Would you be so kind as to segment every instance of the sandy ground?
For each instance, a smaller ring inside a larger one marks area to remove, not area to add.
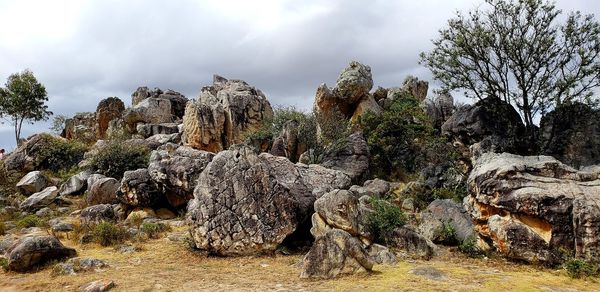
[[[170,241],[166,238],[143,242],[141,251],[131,254],[122,254],[112,248],[93,245],[81,246],[71,241],[64,240],[65,245],[77,248],[80,257],[91,257],[106,260],[111,266],[103,271],[79,274],[74,276],[51,276],[51,265],[37,272],[24,274],[0,272],[0,291],[76,291],[80,285],[96,280],[113,280],[117,286],[112,291],[262,291],[268,290],[283,291],[600,291],[600,279],[571,279],[561,270],[553,270],[527,265],[511,263],[501,259],[470,259],[448,248],[442,248],[439,256],[430,261],[414,260],[401,260],[397,266],[376,266],[373,273],[349,276],[333,280],[307,280],[299,278],[300,270],[297,265],[302,255],[285,255],[231,258],[209,257],[188,250],[184,243]]]

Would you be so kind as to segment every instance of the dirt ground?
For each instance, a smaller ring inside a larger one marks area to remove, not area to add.
[[[51,276],[51,265],[37,272],[24,274],[0,272],[0,291],[76,291],[80,285],[96,280],[113,280],[117,286],[112,291],[316,291],[600,291],[600,283],[594,279],[571,279],[561,270],[546,269],[529,265],[512,263],[501,259],[471,259],[447,248],[441,249],[439,256],[429,261],[417,260],[401,260],[397,266],[376,266],[373,273],[349,276],[333,280],[308,280],[299,278],[300,270],[297,265],[302,255],[285,255],[231,258],[209,257],[190,251],[183,242],[175,242],[164,238],[143,242],[141,251],[125,255],[110,247],[102,247],[95,245],[81,246],[69,240],[63,240],[66,245],[77,248],[79,257],[92,257],[107,261],[110,267],[98,272],[83,273],[72,276]]]

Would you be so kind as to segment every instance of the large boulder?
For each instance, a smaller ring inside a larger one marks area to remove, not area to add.
[[[65,182],[60,186],[59,191],[59,196],[73,196],[81,194],[86,190],[87,186],[87,182],[88,178],[92,175],[90,171],[84,171],[72,176]]]
[[[172,134],[179,133],[178,124],[176,123],[164,123],[162,124],[139,124],[137,127],[137,133],[143,137],[146,138],[159,134]]]
[[[438,243],[459,244],[472,237],[476,237],[475,229],[471,218],[463,206],[449,199],[438,199],[429,204],[426,210],[421,213],[421,221],[417,231],[429,240]],[[454,234],[447,234],[453,230]]]
[[[86,198],[87,205],[110,204],[118,202],[118,199],[116,195],[120,185],[116,179],[112,178],[104,177],[106,178],[101,178],[94,182],[91,186]]]
[[[198,178],[200,174],[214,157],[213,153],[205,151],[197,150],[187,146],[180,146],[173,144],[167,144],[152,152],[148,169],[150,177],[158,184],[160,189],[165,195],[168,202],[174,207],[178,207],[185,206],[189,200],[193,198],[193,193],[197,183]]]
[[[402,87],[403,90],[407,92],[418,100],[420,101],[424,101],[426,99],[428,90],[428,85],[429,85],[427,81],[420,80],[414,76],[410,76],[404,80]]]
[[[540,126],[540,145],[544,154],[552,156],[569,165],[577,168],[591,165],[600,164],[600,110],[594,110],[589,106],[579,103],[572,103],[574,104],[564,105],[547,114],[541,119]]]
[[[33,135],[19,145],[19,147],[9,155],[8,155],[4,161],[7,171],[29,172],[35,170],[40,170],[40,165],[46,157],[46,149],[52,146],[52,144],[61,139],[64,140],[64,138],[56,137],[46,133],[42,133]]]
[[[447,136],[464,145],[469,146],[487,140],[493,143],[488,143],[484,152],[490,151],[500,153],[500,152],[523,153],[528,151],[527,146],[522,143],[523,137],[525,133],[525,127],[518,113],[510,104],[505,102],[498,98],[493,97],[489,97],[479,101],[473,105],[468,105],[458,108],[455,112],[442,126],[442,133]]]
[[[134,171],[126,171],[123,176],[120,187],[116,193],[116,195],[120,202],[128,206],[141,207],[152,207],[161,202],[164,198],[164,196],[150,176],[148,169],[139,169]]]
[[[366,224],[366,216],[371,211],[360,204],[358,196],[353,192],[346,190],[337,190],[337,189],[325,194],[314,202],[314,206],[315,212],[312,219],[313,225],[311,232],[316,239],[321,236],[331,229],[338,229],[346,231],[351,235],[360,239],[365,242],[370,242],[372,239]],[[321,221],[327,225],[324,229],[322,226]]]
[[[108,130],[109,124],[112,120],[121,118],[125,109],[125,105],[119,98],[115,97],[109,97],[99,102],[97,107],[95,116],[96,124],[96,135],[98,139],[106,139],[106,131]]]
[[[394,229],[390,236],[386,239],[388,247],[401,250],[411,256],[415,256],[426,259],[429,259],[436,254],[437,248],[431,241],[420,234],[411,226],[405,226]]]
[[[351,181],[343,173],[316,165],[307,166],[301,164],[295,165],[285,158],[263,153],[259,155],[250,147],[240,146],[218,153],[199,176],[197,185],[194,191],[194,198],[188,205],[188,220],[192,223],[191,231],[196,247],[214,254],[225,255],[247,255],[274,251],[285,239],[295,231],[301,223],[307,221],[312,211],[312,206],[317,197],[330,190],[347,188]]]
[[[7,263],[6,268],[9,270],[19,272],[26,272],[31,270],[35,267],[54,260],[60,260],[66,258],[73,257],[77,254],[74,249],[66,247],[54,236],[24,236],[16,242],[6,251],[5,256]]]
[[[590,172],[578,171],[549,156],[521,156],[505,153],[501,154],[487,153],[478,158],[468,179],[470,197],[465,200],[465,206],[475,221],[476,230],[483,236],[491,240],[498,251],[511,258],[529,261],[538,261],[552,263],[560,261],[566,250],[587,260],[598,261],[600,253],[600,223],[597,219],[600,214],[600,168],[592,168]]]
[[[136,132],[138,124],[146,124],[150,123],[155,124],[166,123],[170,123],[174,121],[172,113],[170,100],[162,98],[154,98],[150,97],[143,100],[125,112],[123,119],[128,128],[132,132]]]
[[[111,221],[116,221],[117,217],[114,209],[111,204],[101,204],[92,206],[83,209],[80,214],[80,219],[83,224],[98,223],[104,221],[110,222]]]
[[[228,80],[215,74],[213,85],[203,88],[198,101],[188,102],[183,119],[183,143],[197,149],[213,152],[217,152],[244,141],[249,134],[257,130],[263,125],[263,121],[272,118],[273,110],[265,95],[259,90],[240,80]]]
[[[58,195],[58,188],[55,186],[50,186],[41,191],[34,194],[30,196],[20,204],[20,209],[26,211],[33,212],[45,207],[51,204]]]
[[[96,113],[90,112],[83,113],[77,113],[71,118],[65,120],[65,127],[62,133],[63,137],[70,140],[76,140],[86,142],[91,142],[96,140]]]
[[[17,190],[21,193],[25,195],[30,195],[39,192],[48,186],[50,183],[47,178],[43,175],[41,171],[32,171],[27,174],[23,177],[20,180],[16,185]]]
[[[336,277],[340,275],[371,271],[374,263],[368,253],[363,246],[361,241],[351,235],[347,232],[339,229],[332,229],[323,236],[317,238],[309,251],[305,256],[302,263],[302,269],[301,278],[323,278],[327,279]]]
[[[144,100],[150,98],[161,98],[169,100],[171,103],[171,112],[173,116],[178,118],[182,118],[184,114],[186,104],[188,101],[188,99],[180,93],[172,90],[168,90],[164,92],[160,88],[155,88],[152,90],[148,89],[148,87],[139,87],[132,95],[132,105],[135,107]]]
[[[321,163],[322,166],[336,170],[339,170],[345,173],[351,178],[353,182],[360,182],[366,177],[369,166],[370,155],[367,143],[362,134],[362,133],[357,132],[343,140],[335,143],[327,150]]]
[[[349,65],[343,70],[337,80],[333,91],[336,96],[347,104],[355,104],[368,94],[373,86],[373,81],[370,67],[355,61],[351,61]]]

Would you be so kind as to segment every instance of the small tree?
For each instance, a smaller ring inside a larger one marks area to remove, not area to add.
[[[19,143],[23,121],[28,121],[32,122],[46,120],[52,115],[45,103],[48,99],[45,87],[39,83],[30,70],[26,70],[20,73],[16,73],[9,76],[4,88],[0,88],[0,117],[11,123],[14,127],[14,131],[17,144]]]
[[[50,129],[54,134],[60,135],[63,131],[65,127],[67,118],[65,115],[56,115],[53,119]]]
[[[464,90],[467,96],[482,99],[488,96],[500,98],[516,107],[520,112],[526,126],[533,129],[535,115],[543,115],[553,107],[574,101],[592,101],[593,88],[600,86],[600,24],[595,20],[593,15],[582,15],[579,11],[568,15],[565,22],[561,23],[558,16],[563,12],[556,9],[555,5],[547,0],[485,0],[487,9],[477,9],[465,15],[457,12],[457,17],[448,21],[448,26],[440,31],[440,37],[433,41],[434,49],[430,52],[421,54],[421,62],[431,70],[435,79],[439,80],[446,90]]]

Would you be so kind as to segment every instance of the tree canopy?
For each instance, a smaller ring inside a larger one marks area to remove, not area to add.
[[[440,30],[440,36],[433,41],[434,48],[429,52],[421,53],[421,62],[432,71],[434,78],[441,82],[443,89],[451,91],[464,90],[464,94],[469,97],[480,99],[490,96],[500,98],[516,107],[519,111],[526,126],[533,126],[535,117],[546,113],[553,108],[562,104],[576,101],[589,103],[598,100],[593,98],[593,89],[600,85],[600,24],[595,20],[593,15],[583,15],[579,12],[570,12],[565,18],[552,2],[545,0],[486,0],[485,5],[466,14],[457,12],[456,18],[450,19],[447,27]]]
[[[30,70],[25,70],[22,72],[13,74],[9,76],[4,88],[0,88],[0,117],[9,122],[14,126],[15,139],[18,145],[19,143],[23,122],[27,121],[31,122],[47,120],[52,113],[48,110],[48,106],[44,103],[48,101],[47,93],[44,86],[38,81]]]

